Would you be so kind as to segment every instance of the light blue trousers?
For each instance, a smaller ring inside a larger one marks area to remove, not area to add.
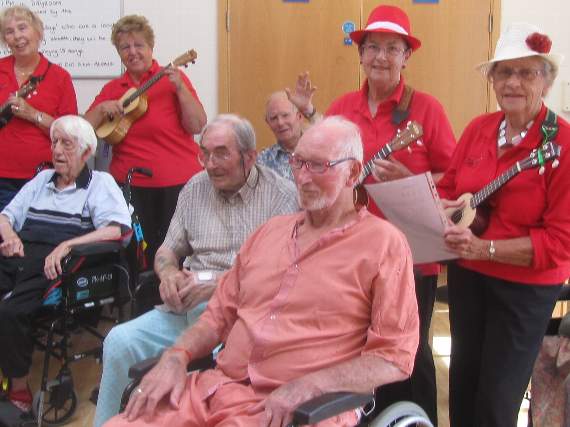
[[[104,341],[103,356],[103,369],[94,421],[94,427],[100,427],[109,419],[118,413],[122,392],[129,382],[128,371],[130,366],[145,359],[159,355],[166,347],[171,346],[183,331],[194,323],[206,307],[206,302],[199,305],[187,314],[179,315],[154,309],[133,320],[116,326],[109,332]]]

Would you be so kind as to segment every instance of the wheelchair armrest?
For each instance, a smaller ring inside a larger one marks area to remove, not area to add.
[[[128,373],[128,377],[132,380],[123,391],[122,398],[121,396],[120,412],[123,412],[130,398],[130,396],[139,384],[143,377],[158,363],[160,356],[149,358],[135,364],[130,367]],[[215,367],[215,361],[214,357],[211,353],[209,356],[191,361],[188,365],[187,370],[190,371],[203,370]]]
[[[121,243],[117,241],[102,241],[98,242],[95,242],[77,245],[71,248],[71,250],[68,256],[82,256],[97,255],[106,253],[110,253],[120,251],[122,247]]]
[[[140,379],[154,367],[158,362],[160,360],[160,356],[158,356],[153,358],[149,358],[135,364],[130,367],[128,373],[128,377],[132,379]],[[214,358],[212,354],[211,354],[203,358],[193,360],[188,364],[187,369],[189,371],[200,371],[211,368],[215,367],[215,362]]]
[[[135,364],[130,367],[128,371],[128,377],[132,379],[141,379],[147,373],[159,362],[160,356],[156,356],[158,357],[149,358]]]
[[[293,425],[299,425],[314,424],[344,412],[364,406],[372,402],[374,398],[372,394],[359,394],[348,392],[336,392],[322,395],[305,402],[297,407],[293,415]]]

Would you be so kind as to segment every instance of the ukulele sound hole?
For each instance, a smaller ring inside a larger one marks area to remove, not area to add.
[[[463,216],[463,211],[461,210],[457,210],[453,212],[451,216],[451,219],[454,224],[456,224],[460,222]]]

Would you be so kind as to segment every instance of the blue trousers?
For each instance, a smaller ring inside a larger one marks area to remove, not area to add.
[[[128,370],[131,365],[151,357],[157,356],[167,347],[173,345],[177,338],[185,329],[194,324],[206,307],[206,303],[202,303],[186,314],[180,315],[161,311],[156,308],[128,322],[118,325],[111,330],[104,340],[103,359],[103,371],[100,386],[94,422],[94,427],[100,427],[113,416],[118,414],[122,392],[129,382]]]

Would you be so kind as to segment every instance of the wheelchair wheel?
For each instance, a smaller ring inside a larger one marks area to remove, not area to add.
[[[43,404],[42,424],[46,426],[59,426],[67,423],[76,411],[78,399],[76,394],[72,387],[70,388],[68,383],[55,380],[54,383],[48,386],[48,390],[44,393]],[[35,419],[39,421],[40,405],[42,404],[41,399],[42,392],[38,391],[34,396],[32,409]]]
[[[411,402],[398,402],[391,405],[379,414],[370,424],[371,427],[405,427],[415,425],[425,427],[433,427],[433,426],[424,410],[416,404]]]

